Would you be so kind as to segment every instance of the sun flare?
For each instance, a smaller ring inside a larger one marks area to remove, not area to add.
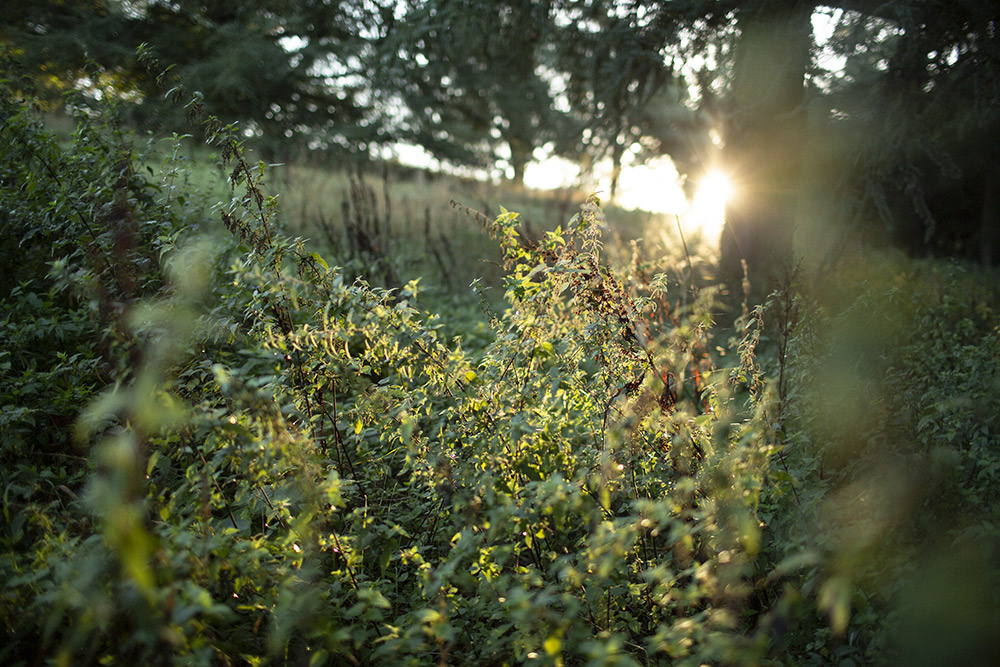
[[[637,208],[656,213],[680,216],[687,233],[697,234],[710,243],[716,242],[721,234],[724,222],[726,205],[735,193],[731,179],[724,170],[717,168],[710,169],[694,182],[694,195],[686,201],[676,168],[668,157],[658,160],[652,160],[644,164],[632,166],[623,171],[619,192],[618,203],[626,208]]]
[[[676,213],[684,209],[684,197],[679,185],[679,177],[673,162],[667,157],[650,160],[643,164],[628,166],[623,169],[618,187],[617,203],[624,208],[639,209],[654,213]]]
[[[731,178],[721,168],[711,168],[696,179],[692,178],[693,195],[687,197],[675,164],[667,155],[635,164],[625,164],[621,172],[614,203],[626,209],[639,209],[653,213],[679,217],[685,233],[699,236],[711,245],[717,243],[723,227],[726,204],[735,195]],[[549,158],[527,169],[526,180],[532,187],[541,188],[563,187],[579,177],[579,168],[565,160]],[[599,193],[606,194],[610,180],[610,164],[599,170],[596,185]]]
[[[687,222],[690,227],[698,229],[705,238],[716,240],[721,233],[725,218],[726,203],[733,197],[734,191],[732,182],[728,175],[720,169],[711,169],[698,180],[694,196],[686,213]]]
[[[733,192],[733,188],[732,183],[728,175],[720,169],[710,169],[700,180],[696,196],[696,200],[700,198],[708,200],[718,200],[723,204],[728,201]]]

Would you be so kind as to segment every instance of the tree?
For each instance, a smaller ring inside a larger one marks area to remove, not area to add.
[[[739,182],[740,203],[730,207],[723,245],[723,276],[736,279],[743,259],[759,272],[780,273],[790,262],[790,240],[805,115],[802,110],[810,42],[810,7],[796,1],[726,2],[679,1],[654,3],[592,1],[574,14],[574,101],[589,107],[595,133],[603,137],[617,170],[622,152],[632,144],[640,145],[647,154],[669,154],[682,172],[696,177],[720,159]],[[713,146],[713,133],[725,143],[722,157]]]
[[[743,8],[737,19],[739,37],[735,48],[730,96],[731,106],[725,136],[725,161],[737,184],[740,194],[727,208],[726,232],[720,241],[722,275],[730,281],[738,277],[743,259],[751,273],[751,285],[761,281],[768,286],[791,269],[797,198],[801,188],[802,151],[806,126],[805,92],[811,40],[811,5],[794,0],[760,2],[753,8]]]
[[[108,0],[79,0],[72,2],[11,3],[4,11],[2,40],[8,53],[15,53],[40,81],[58,88],[85,87],[88,72],[99,71],[109,88],[139,100],[138,115],[147,123],[177,117],[177,106],[163,101],[163,83],[200,92],[206,111],[228,122],[243,122],[247,133],[258,135],[272,154],[293,144],[327,148],[365,149],[365,143],[378,135],[365,99],[367,84],[359,65],[375,18],[361,3],[302,0],[227,2],[220,0],[140,3]],[[141,43],[149,44],[153,56],[169,71],[158,81],[159,72],[147,72],[135,55]]]
[[[396,138],[423,146],[437,158],[454,163],[483,167],[493,166],[499,148],[505,149],[511,180],[522,185],[526,166],[533,158],[535,149],[550,143],[558,152],[577,128],[570,114],[559,107],[553,89],[553,36],[558,31],[553,3],[512,0],[490,4],[459,0],[434,0],[408,3],[385,40],[380,45],[376,74],[378,87],[387,98],[386,105],[398,108]]]
[[[654,34],[652,44],[646,28],[637,17],[622,11],[617,3],[594,2],[580,5],[571,3],[563,9],[561,17],[565,24],[559,39],[559,57],[561,69],[568,74],[567,98],[574,112],[584,123],[586,131],[580,134],[577,152],[587,166],[603,157],[610,157],[612,164],[610,196],[615,196],[624,153],[631,146],[639,143],[645,133],[639,130],[654,99],[675,79],[671,65],[655,47],[662,37]]]
[[[827,106],[853,136],[866,135],[867,141],[857,143],[857,160],[863,167],[848,172],[844,192],[859,202],[858,213],[885,224],[898,244],[914,252],[959,255],[996,263],[1000,228],[1000,170],[995,166],[1000,135],[1000,38],[997,34],[1000,10],[992,3],[930,1],[917,3],[892,3],[873,9],[861,3],[844,3],[847,8],[840,13],[831,47],[846,60],[844,68],[832,81]]]
[[[20,69],[26,82],[33,83],[35,97],[50,105],[55,103],[61,94],[87,76],[88,61],[118,64],[105,70],[106,80],[98,83],[111,83],[121,91],[135,90],[136,84],[124,63],[135,59],[131,36],[123,38],[123,29],[127,26],[118,3],[105,0],[72,0],[65,2],[53,0],[40,0],[32,3],[5,2],[0,8],[0,57],[4,59],[5,70]]]
[[[917,246],[955,252],[981,246],[991,258],[1000,234],[997,171],[992,167],[997,125],[997,8],[991,3],[900,2],[772,0],[664,0],[657,3],[589,1],[565,4],[576,25],[577,60],[569,59],[576,101],[582,101],[614,152],[630,141],[671,155],[684,171],[696,171],[707,155],[705,136],[711,130],[722,140],[722,162],[736,182],[738,196],[727,205],[727,219],[721,242],[721,275],[732,284],[740,282],[745,261],[756,292],[765,294],[789,272],[795,260],[792,243],[807,186],[838,193],[855,203],[853,213],[894,219],[898,238],[925,238]],[[838,23],[829,44],[819,44],[813,32],[817,13],[834,16]],[[978,202],[957,215],[941,211],[949,200]],[[847,58],[843,71],[825,71],[822,57]],[[971,233],[957,218],[976,218],[979,229]],[[686,86],[696,91],[692,98],[668,92]],[[906,220],[917,220],[922,231],[915,234]],[[687,117],[675,110],[692,107]]]

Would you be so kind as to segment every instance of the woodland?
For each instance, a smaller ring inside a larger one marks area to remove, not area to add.
[[[38,0],[0,5],[0,664],[9,665],[998,665],[1000,660],[1000,188],[1000,5],[970,0],[497,0]],[[627,169],[668,160],[675,181],[652,187],[715,200],[722,232],[691,226],[691,216],[621,206]],[[540,190],[531,175],[558,160],[576,169],[575,185]],[[701,187],[723,173],[729,194]]]

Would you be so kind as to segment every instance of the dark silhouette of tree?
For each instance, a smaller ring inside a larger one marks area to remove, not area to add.
[[[500,150],[506,150],[510,176],[515,183],[523,184],[525,167],[533,160],[534,150],[551,142],[558,153],[577,125],[567,110],[560,109],[553,88],[555,71],[553,37],[557,30],[553,3],[524,0],[484,3],[459,0],[434,0],[408,3],[385,40],[380,45],[375,75],[378,89],[386,96],[385,106],[395,105],[401,117],[397,119],[397,138],[421,145],[436,157],[451,162],[482,167],[493,166]]]
[[[835,192],[847,204],[828,207],[855,219],[877,219],[895,228],[895,239],[918,249],[970,254],[973,249],[989,260],[998,241],[996,151],[998,95],[997,72],[997,8],[994,3],[928,1],[883,3],[858,0],[824,3],[797,0],[666,0],[654,3],[589,1],[565,3],[576,31],[566,68],[573,78],[573,98],[603,141],[601,149],[613,155],[630,141],[672,156],[682,172],[696,176],[714,156],[703,137],[709,130],[721,137],[721,160],[736,183],[737,195],[729,204],[721,244],[721,273],[732,284],[740,284],[745,261],[756,293],[765,294],[792,269],[796,224],[803,211],[826,220],[804,197],[809,191]],[[812,20],[819,11],[837,20],[830,43],[818,45]],[[846,59],[844,70],[825,72],[820,58],[831,55]],[[687,84],[697,89],[693,98],[676,91]]]
[[[671,63],[657,50],[664,36],[641,22],[637,17],[622,11],[619,3],[594,2],[569,5],[563,8],[562,19],[565,24],[558,38],[560,67],[568,75],[567,96],[575,114],[581,119],[586,131],[580,133],[576,153],[587,167],[602,158],[610,158],[612,164],[611,197],[615,196],[624,153],[644,138],[658,133],[648,126],[656,124],[665,90],[676,80]],[[679,132],[668,122],[671,136],[694,136],[694,132]]]
[[[164,87],[183,86],[189,93],[200,92],[206,111],[228,122],[241,121],[248,134],[257,134],[272,153],[297,145],[359,149],[378,134],[366,101],[368,85],[361,58],[378,20],[359,3],[300,0],[229,2],[220,0],[137,3],[100,0],[61,2],[43,0],[31,3],[6,3],[3,11],[3,31],[0,37],[8,53],[16,54],[25,69],[34,71],[37,81],[57,93],[68,87],[81,87],[82,78],[96,72],[105,80],[97,82],[140,101],[136,114],[144,124],[168,124],[179,119],[178,105],[164,101]],[[138,45],[145,44],[167,74],[147,70],[137,58]]]
[[[879,221],[891,231],[893,241],[912,252],[960,255],[996,264],[1000,229],[1000,171],[996,168],[1000,138],[1000,7],[993,3],[927,1],[868,6],[862,3],[843,3],[849,8],[841,13],[831,46],[847,60],[843,71],[833,80],[826,108],[839,119],[837,124],[854,138],[856,169],[848,173],[843,195],[857,201],[856,215]]]
[[[802,152],[806,125],[806,72],[809,62],[812,6],[794,0],[782,2],[761,2],[755,7],[741,9],[737,19],[739,35],[734,54],[729,113],[725,129],[725,161],[740,193],[727,207],[726,229],[720,242],[722,276],[731,281],[739,278],[742,271],[741,260],[745,261],[751,274],[751,286],[761,282],[768,286],[789,272],[792,262],[792,245],[798,196],[801,191]]]

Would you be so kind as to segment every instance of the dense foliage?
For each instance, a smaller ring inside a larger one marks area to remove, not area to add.
[[[139,124],[168,132],[183,127],[183,110],[163,97],[163,86],[181,86],[199,91],[202,105],[227,122],[241,122],[246,133],[259,137],[261,150],[285,160],[307,145],[314,150],[363,151],[379,132],[363,82],[360,60],[375,17],[357,3],[292,0],[280,2],[131,2],[118,0],[44,1],[33,3],[7,3],[0,10],[0,59],[5,69],[24,71],[32,81],[34,95],[57,107],[65,90],[102,88],[102,92],[135,103],[131,113]],[[140,45],[170,66],[167,71],[150,71],[141,55]]]
[[[552,73],[561,69],[552,51],[552,35],[559,33],[556,2],[494,2],[490,6],[448,1],[401,3],[394,10],[403,14],[403,20],[387,29],[385,39],[377,41],[371,66],[373,83],[387,107],[398,107],[389,135],[421,146],[442,160],[487,169],[497,166],[516,183],[523,184],[526,165],[537,159],[536,152],[564,154],[583,125],[561,105],[550,81]],[[497,155],[506,155],[497,165]]]
[[[282,234],[277,201],[265,192],[265,164],[249,165],[229,129],[208,118],[203,127],[231,172],[232,199],[209,206],[190,183],[175,143],[159,165],[119,129],[112,106],[98,116],[82,114],[74,136],[60,139],[43,129],[26,106],[6,96],[0,121],[0,256],[11,280],[3,285],[1,363],[3,658],[4,663],[394,664],[543,662],[547,664],[802,664],[936,660],[932,648],[969,661],[995,659],[992,562],[997,544],[997,292],[959,269],[922,278],[909,263],[868,273],[868,286],[801,295],[792,283],[758,308],[746,303],[730,334],[713,332],[714,318],[727,317],[717,288],[694,281],[690,265],[664,266],[640,254],[622,266],[609,264],[601,242],[602,212],[593,198],[565,225],[529,243],[511,212],[480,221],[501,247],[507,271],[504,309],[496,312],[483,298],[483,320],[460,327],[424,307],[418,281],[392,291],[349,280],[303,240]]]
[[[146,128],[156,122],[178,132],[178,110],[163,98],[161,84],[200,91],[204,106],[226,122],[238,121],[270,159],[287,163],[303,152],[383,156],[414,145],[451,167],[475,168],[522,182],[528,164],[555,155],[570,158],[586,173],[605,157],[612,163],[612,194],[621,165],[667,154],[692,184],[718,166],[728,170],[742,196],[730,200],[720,268],[729,284],[739,283],[745,262],[761,298],[783,280],[794,264],[793,234],[805,226],[881,236],[917,254],[961,256],[994,264],[1000,261],[1000,180],[993,149],[1000,134],[1000,46],[997,3],[931,0],[829,0],[505,0],[486,7],[464,0],[393,2],[382,0],[303,0],[223,2],[97,0],[39,1],[0,7],[0,63],[25,71],[27,84],[54,103],[64,90],[93,91],[103,85],[130,103]],[[141,45],[170,68],[153,72],[135,54]],[[838,243],[819,233],[807,243]]]

